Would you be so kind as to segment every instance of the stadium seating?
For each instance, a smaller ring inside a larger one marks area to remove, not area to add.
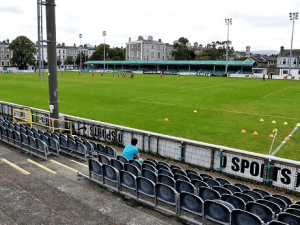
[[[248,202],[246,205],[246,211],[250,212],[256,215],[265,223],[267,223],[274,219],[275,215],[275,214],[271,209],[271,208],[265,205],[255,202]]]
[[[230,223],[231,217],[231,213],[234,208],[230,203],[220,200],[206,200],[204,203],[204,216],[205,218],[218,223],[220,224],[229,225]]]
[[[252,213],[242,210],[238,209],[234,209],[231,213],[231,225],[262,225],[263,223],[263,221],[257,216]]]

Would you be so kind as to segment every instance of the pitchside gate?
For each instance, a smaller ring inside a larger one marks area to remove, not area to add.
[[[274,186],[293,191],[300,192],[300,162],[267,155],[259,154],[227,147],[170,136],[116,125],[62,114],[60,114],[60,120],[72,121],[71,125],[67,123],[62,124],[66,130],[72,128],[72,133],[80,136],[121,146],[125,146],[130,143],[132,138],[137,138],[138,142],[137,146],[140,150],[151,154],[155,154],[191,164],[204,168],[239,177],[259,182],[265,182]],[[33,122],[45,126],[49,126],[49,111],[39,109],[0,101],[0,114],[13,119],[13,112],[19,110],[30,110]]]

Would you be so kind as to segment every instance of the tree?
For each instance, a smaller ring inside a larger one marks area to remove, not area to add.
[[[120,61],[125,60],[126,49],[125,48],[121,48],[117,47],[115,48],[111,48],[109,51],[108,58],[111,60],[116,61]]]
[[[91,55],[90,60],[102,60],[103,62],[104,58],[104,44],[100,44],[96,49],[92,56]],[[106,54],[105,60],[109,61],[111,59],[108,57],[106,57],[110,55],[110,46],[106,44],[105,45],[105,56]],[[124,57],[125,59],[125,56]]]
[[[71,56],[67,56],[66,61],[65,59],[65,64],[68,65],[73,65],[74,63],[73,57]]]
[[[88,58],[86,54],[82,53],[81,54],[81,58],[82,66],[84,62],[88,60]],[[80,54],[78,54],[75,62],[77,65],[80,65]]]
[[[8,48],[13,51],[13,56],[11,59],[11,64],[19,66],[21,69],[25,69],[29,65],[35,65],[36,63],[35,56],[34,58],[34,53],[36,53],[36,49],[33,42],[25,36],[19,36],[9,44]]]
[[[221,41],[216,41],[214,46],[212,43],[211,45],[215,47],[205,50],[201,53],[196,56],[196,60],[224,60],[226,56],[226,43],[228,42],[224,41],[220,42]],[[229,47],[228,55],[231,56],[232,56],[234,52],[234,48],[232,46],[231,48]]]
[[[60,59],[61,58],[57,58],[57,64],[59,67],[62,63]]]
[[[191,50],[189,49],[187,45],[188,45],[189,41],[187,38],[182,37],[180,38],[179,38],[177,43],[175,43],[173,49],[172,54],[175,58],[175,60],[190,60],[195,59],[195,53]]]

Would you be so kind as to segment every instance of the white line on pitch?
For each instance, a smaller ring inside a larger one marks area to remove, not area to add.
[[[266,97],[274,94],[280,92],[289,88],[290,88],[290,86],[285,88],[284,88],[274,92],[266,95],[260,98],[265,98]]]
[[[295,120],[300,120],[297,118],[293,118],[277,116],[269,115],[258,114],[254,113],[250,113],[235,111],[226,110],[210,108],[189,106],[185,106],[179,105],[168,103],[163,103],[147,101],[139,100],[135,100],[138,101],[146,103],[155,104],[171,106],[182,107],[197,109],[210,110],[224,112],[240,114],[250,115],[257,116],[262,116],[276,118],[286,119]]]

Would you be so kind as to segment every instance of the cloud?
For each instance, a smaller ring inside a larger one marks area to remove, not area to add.
[[[23,11],[21,7],[11,6],[5,6],[1,7],[0,5],[0,13],[7,13],[18,14],[23,13]]]

